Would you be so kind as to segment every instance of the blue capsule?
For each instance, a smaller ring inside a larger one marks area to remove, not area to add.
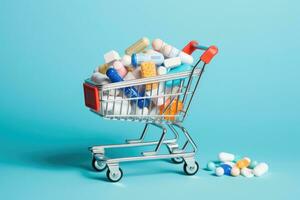
[[[224,170],[224,174],[229,175],[231,175],[231,171],[232,167],[230,165],[226,164],[221,164],[220,167],[222,167]]]
[[[160,65],[164,62],[164,56],[160,53],[156,52],[158,53],[148,54],[139,53],[137,54],[132,54],[131,62],[134,67],[136,67],[142,63],[142,62],[146,62],[150,61],[155,63],[155,64],[159,66]]]
[[[139,108],[148,107],[150,103],[150,100],[147,98],[140,98],[144,96],[145,95],[140,95],[136,88],[132,87],[128,87],[124,88],[125,95],[130,98],[138,98],[139,96],[138,102],[137,104]],[[123,81],[123,80],[118,73],[114,68],[109,68],[106,73],[106,74],[113,83],[115,82],[119,82]]]

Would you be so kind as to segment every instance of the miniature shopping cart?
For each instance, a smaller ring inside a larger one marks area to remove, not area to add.
[[[101,85],[94,82],[90,79],[85,79],[84,88],[85,104],[90,110],[103,118],[113,120],[136,121],[146,124],[139,139],[131,140],[126,140],[126,143],[118,144],[95,146],[89,148],[93,155],[92,165],[96,171],[102,171],[108,168],[107,173],[107,178],[114,183],[122,179],[123,173],[118,164],[124,162],[145,160],[158,159],[170,159],[175,163],[184,163],[184,172],[188,175],[193,175],[197,173],[199,166],[195,159],[195,155],[197,147],[187,130],[183,127],[182,123],[186,117],[196,89],[206,66],[218,52],[217,47],[213,46],[208,47],[200,46],[196,41],[192,41],[183,48],[184,53],[191,54],[197,49],[203,50],[204,52],[194,66],[188,71],[167,74],[154,77],[144,78]],[[140,156],[109,158],[105,153],[105,149],[118,148],[141,147],[144,146],[153,146],[153,151],[148,151],[142,152]],[[161,131],[160,139],[156,141],[145,141],[145,137],[150,125],[159,128]],[[129,97],[124,94],[127,87],[133,87],[142,94],[137,97]],[[151,102],[147,105],[142,109],[138,107],[138,101]],[[180,146],[178,142],[179,134],[185,137],[185,143]],[[162,153],[161,146],[166,145],[169,153]],[[166,132],[170,132],[174,137],[170,138],[166,138]],[[146,86],[149,90],[149,84],[151,88],[146,95],[144,93]],[[161,105],[158,105],[160,101]]]

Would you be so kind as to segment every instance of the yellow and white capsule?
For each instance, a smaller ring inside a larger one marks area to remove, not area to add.
[[[125,50],[125,52],[126,54],[131,56],[133,53],[137,53],[141,52],[149,46],[150,42],[148,38],[144,37],[142,38],[133,44]]]

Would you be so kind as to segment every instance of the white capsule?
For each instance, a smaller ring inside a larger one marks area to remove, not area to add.
[[[159,106],[163,105],[165,101],[163,96],[164,94],[164,83],[162,82],[160,83],[159,84],[159,85],[157,89],[153,89],[151,94],[151,91],[147,91],[146,94],[148,96],[157,96],[157,98],[151,98],[151,99],[153,103],[154,104],[158,106]]]
[[[169,58],[176,57],[180,57],[182,63],[190,64],[190,66],[193,62],[193,58],[191,55],[184,53],[186,52],[181,51],[174,47],[170,45],[169,45],[160,39],[154,39],[152,43],[153,49],[162,53],[163,53],[164,56]]]
[[[168,69],[181,65],[181,61],[180,57],[171,57],[173,58],[165,59],[164,62],[164,66]]]
[[[149,110],[147,109],[149,108],[145,107],[142,109],[137,107],[136,110],[136,115],[148,115]]]
[[[223,176],[224,174],[224,169],[221,167],[217,167],[215,170],[215,174],[218,176]]]
[[[161,66],[157,68],[157,73],[158,75],[162,75],[167,74],[167,68],[163,66]]]
[[[235,157],[233,154],[224,152],[220,152],[218,156],[220,161],[223,162],[227,162],[230,161],[228,162],[234,161]]]
[[[162,49],[162,53],[167,57],[169,58],[176,57],[179,55],[180,51],[181,50],[176,49],[178,48],[173,47],[170,45],[166,44]]]
[[[132,72],[128,72],[124,78],[122,79],[125,81],[131,80],[135,80],[136,78]]]
[[[179,54],[179,56],[181,60],[182,63],[190,64],[191,65],[192,64],[194,60],[192,56],[187,54],[186,53],[181,51]]]
[[[107,76],[99,72],[96,72],[92,74],[91,79],[92,81],[98,84],[104,84],[108,83],[109,79]]]
[[[162,47],[166,44],[160,39],[154,39],[152,42],[152,46],[154,50],[159,51],[161,51]]]
[[[243,168],[241,169],[241,173],[244,177],[251,178],[254,176],[254,175],[252,170],[248,168]]]
[[[131,56],[127,55],[124,55],[121,60],[122,64],[125,66],[130,66],[131,64]]]
[[[126,115],[131,113],[131,105],[128,101],[124,100],[122,100],[122,98],[118,101],[116,101],[114,107],[112,111],[113,111],[113,114],[118,115]]]
[[[267,172],[269,168],[267,164],[265,163],[260,163],[254,167],[253,172],[255,176],[261,176]]]
[[[108,96],[104,95],[106,96],[102,96],[101,100],[100,98],[101,102],[101,106],[100,108],[103,112],[104,114],[107,111],[108,112],[112,110],[113,108],[114,101],[117,99],[123,99],[120,97],[116,97],[116,98],[113,96]]]
[[[105,63],[110,63],[117,60],[120,60],[120,56],[119,56],[118,52],[117,52],[113,50],[109,52],[108,51],[105,55],[104,53],[104,57]]]
[[[164,104],[164,97],[159,97],[163,95],[163,93],[159,87],[159,91],[157,93],[157,89],[153,89],[151,93],[151,89],[150,91],[146,91],[145,95],[146,94],[148,96],[159,96],[156,98],[151,98],[152,101],[154,105],[160,106]]]

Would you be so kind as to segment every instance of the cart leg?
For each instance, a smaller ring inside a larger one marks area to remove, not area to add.
[[[127,143],[131,143],[130,144],[143,142],[147,131],[148,127],[149,124],[147,122],[143,130],[142,134],[139,139],[127,140],[126,141]]]
[[[147,123],[144,128],[142,134],[139,139],[132,139],[134,140],[128,139],[127,138],[126,143],[131,144],[135,144],[144,142],[145,137],[147,133],[150,124]],[[177,145],[177,141],[179,137],[178,132],[174,131],[171,132],[174,134],[174,138],[169,139],[165,141],[167,145],[171,145],[173,144]],[[156,123],[155,126],[157,126]],[[170,125],[169,125],[170,127],[172,126]]]
[[[155,124],[156,126],[161,128],[162,130],[163,128],[162,134],[156,147],[154,151],[146,152],[141,153],[145,156],[156,155],[157,153],[160,149],[161,145],[162,145],[165,138],[166,133],[167,131],[165,127],[161,125],[157,124]]]
[[[172,153],[183,153],[184,151],[180,149],[179,150],[179,146],[177,142],[176,140],[176,142],[171,144],[167,144],[168,148],[169,148],[169,152]],[[171,133],[172,131],[178,140],[179,135],[175,128],[171,125],[169,123],[168,127],[169,127],[171,131]]]
[[[197,147],[195,143],[192,139],[187,130],[180,124],[175,123],[171,125],[174,126],[170,129],[173,130],[174,132],[174,130],[176,131],[174,127],[175,126],[179,128],[180,128],[187,140],[183,146],[182,151],[185,151],[188,145],[188,144],[192,144],[191,145],[193,149],[193,152],[196,152],[197,151]]]

